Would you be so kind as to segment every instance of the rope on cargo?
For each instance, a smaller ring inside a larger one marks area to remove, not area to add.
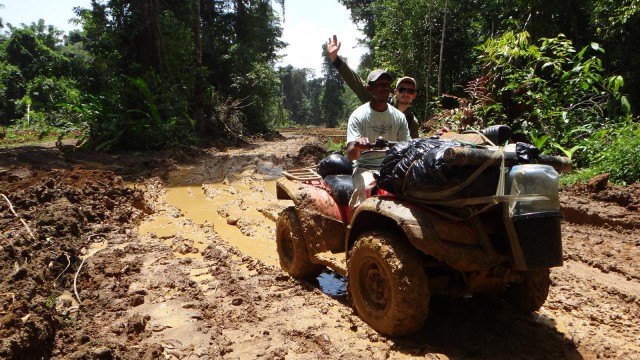
[[[492,148],[496,149],[492,156],[488,159],[480,166],[463,182],[449,189],[421,195],[421,198],[417,198],[405,196],[400,196],[408,201],[424,205],[437,205],[460,208],[476,205],[487,204],[482,208],[473,212],[464,218],[450,214],[444,211],[438,210],[430,207],[429,209],[439,214],[455,220],[461,220],[472,217],[488,210],[499,203],[511,201],[533,201],[550,200],[545,196],[535,194],[525,195],[505,195],[505,177],[507,170],[505,163],[505,154],[504,147],[497,146],[483,134],[478,132]],[[501,158],[499,179],[495,195],[453,200],[438,200],[454,194],[463,189],[471,183],[499,157]],[[418,159],[408,168],[405,174],[402,191],[403,189],[403,194],[405,190],[407,175]]]

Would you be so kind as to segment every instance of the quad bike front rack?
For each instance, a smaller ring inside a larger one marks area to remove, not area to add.
[[[307,168],[302,168],[286,171],[282,171],[282,173],[287,179],[292,180],[306,182],[319,181],[323,178],[316,172],[315,167],[305,167]]]

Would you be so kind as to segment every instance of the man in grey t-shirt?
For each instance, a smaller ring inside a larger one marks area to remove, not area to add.
[[[410,139],[409,131],[405,115],[397,109],[388,105],[387,100],[391,90],[392,77],[385,70],[379,69],[368,73],[366,89],[371,97],[370,101],[357,108],[351,115],[348,121],[347,134],[347,157],[354,162],[353,182],[354,190],[350,203],[352,209],[356,207],[366,199],[367,190],[375,184],[374,173],[378,173],[385,154],[377,153],[371,153],[361,154],[362,150],[368,148],[369,144],[379,136],[389,141],[406,141]]]
[[[411,138],[419,138],[419,123],[412,111],[411,106],[417,95],[417,84],[414,78],[404,76],[398,79],[396,83],[396,87],[393,91],[393,95],[388,98],[387,102],[395,107],[405,115],[408,125]],[[333,35],[333,39],[330,38],[326,45],[329,58],[341,77],[351,90],[355,93],[359,100],[365,103],[370,100],[370,96],[366,89],[366,84],[359,74],[348,66],[338,55],[341,45],[338,41],[336,35]]]

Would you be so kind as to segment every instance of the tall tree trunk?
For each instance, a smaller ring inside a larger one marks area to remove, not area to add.
[[[238,43],[246,45],[247,35],[246,37],[247,31],[247,10],[243,0],[236,0],[236,14],[235,31]]]
[[[195,72],[194,95],[194,111],[193,116],[200,134],[203,134],[205,126],[204,121],[204,89],[202,74],[202,53],[201,14],[201,7],[200,0],[194,0],[194,23],[193,30],[195,54]]]
[[[442,33],[440,51],[439,65],[438,74],[438,84],[437,95],[440,96],[442,95],[442,77],[443,55],[444,50],[445,38],[446,26],[447,20],[448,0],[445,0],[444,14],[443,19]]]
[[[429,116],[430,98],[430,80],[432,71],[433,59],[433,25],[432,16],[433,0],[429,0],[429,8],[427,17],[428,19],[427,23],[429,27],[428,56],[427,60],[428,64],[427,72],[425,82],[426,89],[425,93],[425,118]]]
[[[141,31],[132,37],[133,45],[133,49],[136,54],[136,59],[142,66],[143,70],[154,70],[159,73],[163,73],[164,56],[159,25],[159,12],[157,0],[131,0],[131,12],[137,15],[141,25]]]

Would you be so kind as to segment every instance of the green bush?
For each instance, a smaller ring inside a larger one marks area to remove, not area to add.
[[[637,156],[637,152],[640,147],[640,124],[630,120],[617,126],[604,129],[593,134],[590,139],[587,146],[591,168],[595,168],[600,172],[606,172],[610,173],[610,179],[612,182],[624,185],[640,181],[640,157]]]
[[[325,148],[327,153],[335,153],[346,154],[346,144],[343,142],[335,142],[331,140],[329,140],[325,142],[324,147]]]
[[[234,83],[231,87],[234,93],[232,97],[239,99],[243,107],[244,121],[246,126],[250,132],[259,133],[267,132],[274,128],[278,118],[278,114],[282,101],[282,97],[280,89],[280,79],[277,73],[266,64],[256,62],[251,64],[251,71],[246,74],[234,74]]]
[[[157,100],[161,96],[156,93],[156,88],[151,86],[144,78],[119,78],[121,82],[114,89],[124,88],[124,91],[117,91],[100,97],[88,96],[82,102],[74,104],[66,104],[65,108],[75,116],[89,130],[89,139],[88,146],[103,151],[119,149],[138,150],[152,150],[193,144],[195,141],[192,121],[185,115],[166,115],[176,111],[167,109]],[[114,104],[126,104],[126,107],[119,107]]]
[[[481,117],[486,124],[502,123],[511,127],[516,134],[548,136],[549,150],[564,149],[568,151],[581,149],[592,134],[605,126],[615,127],[629,116],[630,110],[628,101],[621,91],[625,81],[619,76],[607,77],[601,58],[604,51],[596,42],[579,50],[561,34],[554,38],[543,38],[535,45],[527,32],[517,33],[507,32],[500,37],[488,40],[479,49],[483,52],[478,59],[486,74],[475,82],[477,86],[469,86],[466,90],[470,97],[469,103],[474,105],[467,110]],[[583,163],[583,151],[578,151],[576,160]]]
[[[17,67],[4,62],[0,62],[0,123],[4,125],[9,125],[22,116],[22,112],[19,108],[19,101],[26,93],[26,81]]]
[[[570,187],[574,185],[579,184],[585,183],[592,178],[602,172],[596,168],[587,168],[585,169],[579,169],[570,173],[566,174],[561,174],[560,181],[560,186],[566,186]]]

